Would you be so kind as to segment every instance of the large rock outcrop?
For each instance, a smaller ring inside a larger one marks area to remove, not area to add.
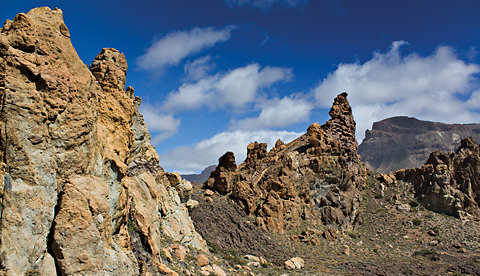
[[[18,14],[12,21],[8,20],[0,31],[0,128],[1,230],[0,262],[1,272],[10,275],[22,275],[31,268],[43,275],[143,275],[160,264],[161,238],[167,237],[206,251],[205,241],[195,232],[188,210],[196,205],[190,198],[191,184],[175,174],[165,173],[158,163],[158,156],[150,142],[150,137],[139,108],[142,99],[133,96],[133,87],[125,88],[127,65],[124,55],[114,49],[104,48],[88,68],[79,58],[71,43],[69,32],[63,21],[62,10],[37,7],[27,14]]]
[[[232,152],[228,152],[220,158],[216,169],[204,184],[204,188],[213,189],[223,194],[231,193],[230,198],[234,199],[248,215],[256,215],[256,223],[262,229],[281,233],[299,226],[303,220],[313,223],[322,223],[337,226],[353,227],[360,219],[358,208],[361,200],[360,190],[365,182],[366,170],[357,155],[357,142],[355,138],[355,124],[346,92],[336,97],[330,112],[331,119],[321,126],[317,123],[312,124],[304,135],[285,145],[279,140],[271,150],[267,152],[267,144],[254,142],[247,146],[247,157],[241,165],[237,166]]]
[[[447,151],[454,150],[459,146],[461,138],[467,137],[471,136],[475,141],[480,141],[480,124],[448,124],[417,120],[419,119],[408,117],[393,117],[374,123],[371,130],[365,131],[365,137],[358,149],[362,161],[368,169],[382,173],[388,173],[403,169],[418,167],[422,166],[427,160],[431,152],[436,151]]]
[[[413,183],[415,195],[419,202],[428,209],[438,212],[443,213],[461,218],[480,220],[480,150],[479,145],[470,137],[461,140],[461,145],[454,154],[451,150],[449,153],[437,151],[431,153],[428,160],[425,165],[419,168],[400,170],[396,172],[396,179]]]

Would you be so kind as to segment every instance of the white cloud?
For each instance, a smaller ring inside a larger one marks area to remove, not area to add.
[[[202,50],[213,47],[216,43],[224,42],[230,39],[232,30],[236,29],[236,26],[231,25],[221,29],[217,29],[213,27],[208,27],[202,28],[196,27],[188,31],[172,31],[159,40],[155,42],[147,49],[146,53],[138,58],[138,66],[143,69],[160,69],[170,65],[177,65],[183,58],[199,52]]]
[[[287,68],[272,67],[266,66],[262,70],[258,64],[252,64],[247,66],[234,69],[224,74],[218,74],[204,78],[195,83],[184,83],[177,91],[173,91],[168,94],[163,105],[163,109],[172,112],[178,112],[184,110],[198,109],[205,106],[211,109],[220,109],[229,106],[237,109],[244,107],[245,104],[253,102],[256,98],[261,89],[268,88],[273,84],[280,81],[289,81],[293,78],[292,70]]]
[[[211,56],[209,55],[207,56],[195,59],[193,62],[189,61],[184,65],[184,70],[187,75],[187,79],[192,80],[194,81],[199,80],[205,77],[214,69],[215,69],[216,65],[212,60]]]
[[[203,140],[191,147],[179,147],[160,156],[160,163],[165,168],[183,172],[188,171],[200,171],[210,165],[218,165],[218,160],[225,152],[230,151],[234,152],[237,164],[242,163],[246,157],[247,145],[251,142],[257,141],[260,143],[268,143],[268,148],[273,147],[278,138],[287,143],[303,134],[301,133],[282,131],[270,131],[266,130],[258,131],[247,131],[237,130],[229,132],[222,132],[208,139]]]
[[[159,112],[160,109],[156,108],[150,104],[144,103],[140,107],[140,111],[143,115],[145,121],[147,125],[149,132],[153,135],[151,142],[152,144],[156,144],[172,136],[177,133],[180,123],[181,119],[175,119],[172,114],[166,114]],[[159,133],[155,135],[155,133]]]
[[[268,9],[272,7],[276,3],[292,7],[294,7],[300,4],[306,3],[309,1],[307,0],[224,0],[231,9],[234,5],[242,6],[245,5],[250,5],[255,8],[266,9]]]
[[[413,53],[403,56],[399,50],[402,45],[409,44],[404,41],[395,41],[386,53],[374,52],[372,59],[362,64],[358,62],[339,65],[336,71],[332,72],[313,89],[318,106],[326,108],[330,106],[333,98],[342,91],[347,91],[349,95],[348,99],[352,107],[357,125],[357,139],[363,139],[364,132],[367,128],[371,128],[372,123],[387,117],[402,115],[414,116],[420,119],[455,123],[477,122],[479,114],[474,111],[475,96],[471,100],[463,101],[459,99],[458,95],[468,99],[473,90],[478,86],[479,81],[474,75],[480,72],[480,66],[476,64],[468,64],[459,58],[453,48],[448,46],[439,46],[431,55],[423,56]]]
[[[233,122],[232,128],[257,130],[278,127],[282,127],[307,120],[310,115],[311,111],[314,107],[312,103],[303,97],[299,96],[286,96],[281,99],[277,98],[264,101],[259,104],[261,111],[258,117],[254,118],[246,118]]]

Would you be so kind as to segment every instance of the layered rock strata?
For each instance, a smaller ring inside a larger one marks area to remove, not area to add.
[[[461,138],[469,137],[470,136],[476,141],[480,141],[480,124],[447,124],[435,122],[423,121],[409,117],[393,117],[374,123],[371,130],[365,131],[365,137],[358,149],[362,160],[366,167],[377,172],[384,173],[394,172],[398,170],[419,167],[425,164],[431,152],[436,151],[447,151],[454,150],[459,147]]]
[[[357,154],[358,145],[355,136],[355,124],[346,92],[336,97],[330,112],[331,119],[321,126],[317,123],[312,124],[304,135],[285,145],[280,139],[271,150],[267,152],[267,144],[255,142],[248,145],[245,162],[237,166],[233,152],[228,152],[220,158],[216,169],[204,184],[204,188],[213,189],[224,194],[230,194],[230,198],[236,201],[247,214],[256,216],[256,224],[262,229],[280,233],[298,227],[304,220],[313,223],[320,223],[337,226],[353,227],[360,219],[358,208],[361,200],[360,191],[365,182],[366,171]]]
[[[147,273],[162,262],[160,255],[162,237],[169,237],[202,250],[206,250],[205,242],[195,231],[188,212],[197,204],[190,199],[191,184],[175,174],[165,173],[158,163],[158,156],[150,142],[150,137],[139,108],[142,99],[133,96],[133,87],[125,88],[127,65],[124,55],[114,49],[104,48],[88,68],[79,58],[71,43],[69,32],[63,21],[62,11],[58,9],[37,8],[26,14],[18,14],[12,21],[8,20],[0,31],[0,125],[1,199],[3,207],[1,211],[0,258],[2,271],[8,275],[22,275],[31,268],[43,275],[138,275]]]
[[[437,151],[431,153],[428,160],[425,165],[419,168],[400,170],[395,173],[397,180],[412,182],[415,193],[415,196],[422,205],[431,210],[442,213],[455,216],[460,218],[480,220],[480,150],[479,145],[470,137],[461,140],[461,145],[454,154],[451,150],[449,153]]]

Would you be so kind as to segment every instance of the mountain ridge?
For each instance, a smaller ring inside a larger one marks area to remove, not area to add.
[[[480,124],[449,124],[436,122],[424,121],[411,117],[401,116],[386,119],[373,123],[372,130],[366,130],[365,137],[359,147],[359,154],[363,162],[369,169],[383,173],[387,173],[402,169],[419,167],[425,164],[430,153],[437,150],[447,151],[452,151],[459,147],[461,139],[471,136],[475,141],[480,141]]]

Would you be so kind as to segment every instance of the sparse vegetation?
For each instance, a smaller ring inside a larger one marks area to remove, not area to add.
[[[423,256],[431,254],[435,254],[436,253],[435,251],[424,248],[421,249],[413,252],[412,256],[422,255]]]
[[[24,276],[41,276],[40,272],[37,270],[33,268],[31,268],[27,270],[24,274]]]
[[[412,221],[413,225],[418,226],[422,224],[422,220],[418,219],[413,219]]]
[[[414,200],[410,200],[409,203],[410,206],[413,207],[418,207],[419,205],[419,203],[418,202]]]
[[[353,239],[359,238],[358,237],[358,233],[354,231],[346,231],[346,235],[352,238]]]

